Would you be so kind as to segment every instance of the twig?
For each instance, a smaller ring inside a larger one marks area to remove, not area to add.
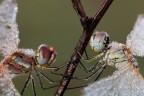
[[[105,0],[103,4],[94,17],[91,18],[87,17],[83,7],[80,1],[81,0],[72,0],[73,6],[79,16],[80,16],[80,20],[83,27],[83,32],[78,42],[72,55],[67,68],[64,74],[64,76],[55,94],[55,96],[63,96],[64,93],[67,88],[68,84],[70,83],[71,77],[72,77],[81,58],[81,56],[77,53],[80,53],[82,55],[84,52],[86,47],[93,32],[96,27],[103,16],[106,12],[109,7],[113,1],[114,0]]]
[[[73,6],[73,7],[77,13],[81,18],[86,17],[86,14],[80,0],[72,0]]]

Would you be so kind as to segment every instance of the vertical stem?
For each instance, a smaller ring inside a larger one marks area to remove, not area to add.
[[[83,23],[80,24],[85,24],[86,25],[85,27],[82,25],[83,27],[83,32],[78,42],[72,55],[67,68],[64,74],[65,77],[62,78],[62,81],[61,81],[59,86],[55,94],[55,96],[63,96],[64,93],[67,88],[67,87],[70,82],[71,78],[73,75],[76,69],[77,65],[79,62],[81,58],[81,56],[77,53],[80,53],[82,55],[84,52],[86,47],[93,32],[96,27],[103,16],[106,12],[109,7],[113,1],[114,0],[105,0],[103,4],[96,14],[93,18],[89,18],[86,16],[87,17],[86,20],[83,20]],[[78,3],[79,5],[80,1],[79,3],[80,0],[72,0],[72,2],[74,1]],[[85,12],[83,10],[85,9],[81,8],[84,9],[81,11]],[[83,14],[81,17],[82,19]],[[76,7],[78,8],[77,5]]]

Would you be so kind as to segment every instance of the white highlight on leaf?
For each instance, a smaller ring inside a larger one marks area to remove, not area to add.
[[[5,56],[6,56],[13,51],[18,49],[18,45],[20,40],[19,39],[19,32],[17,26],[16,20],[17,8],[18,10],[16,0],[3,0],[1,4],[0,5],[0,53],[2,53],[4,57]]]
[[[126,45],[130,48],[131,48],[132,51],[134,55],[140,56],[144,56],[144,14],[140,14],[139,16],[138,14],[138,17],[136,21],[132,31],[131,32],[127,37]]]

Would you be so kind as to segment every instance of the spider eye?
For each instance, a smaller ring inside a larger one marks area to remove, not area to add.
[[[107,49],[109,42],[109,35],[105,32],[97,32],[93,33],[93,34],[90,39],[90,45],[93,50],[98,52],[102,52],[103,50]]]
[[[36,58],[39,64],[42,65],[48,65],[52,63],[52,61],[53,63],[56,58],[56,53],[54,49],[55,48],[49,47],[49,46],[45,44],[42,44],[38,47],[37,54]]]

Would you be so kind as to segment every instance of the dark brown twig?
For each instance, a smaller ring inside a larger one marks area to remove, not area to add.
[[[73,6],[73,7],[77,13],[81,18],[86,17],[86,14],[80,0],[72,0]]]
[[[91,18],[87,17],[83,7],[80,1],[81,0],[72,0],[73,6],[77,13],[80,17],[81,23],[83,27],[83,32],[79,40],[79,42],[78,42],[72,55],[67,68],[64,74],[64,76],[55,94],[55,96],[63,96],[64,93],[67,88],[67,87],[70,82],[71,78],[73,75],[76,69],[77,65],[80,61],[81,57],[78,53],[80,53],[82,55],[84,52],[86,47],[93,32],[96,27],[103,16],[106,12],[109,7],[113,1],[114,0],[105,0],[103,4],[94,17]]]

